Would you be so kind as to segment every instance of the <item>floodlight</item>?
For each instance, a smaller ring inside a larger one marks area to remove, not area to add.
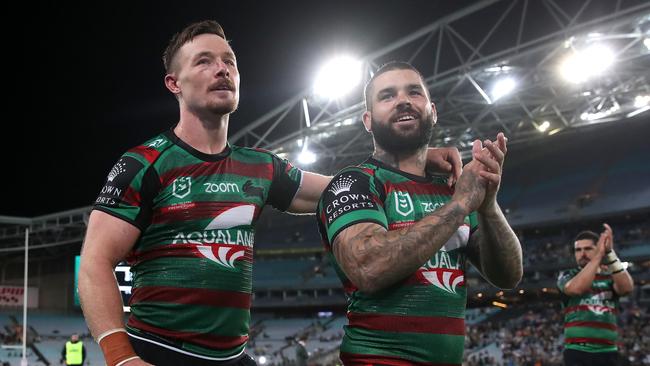
[[[317,75],[314,85],[314,93],[321,97],[329,99],[336,99],[341,97],[349,92],[360,83],[362,71],[362,63],[354,58],[347,56],[339,56],[326,63],[320,70]]]
[[[494,85],[491,92],[492,96],[492,100],[493,102],[510,93],[515,89],[516,83],[514,79],[510,77],[506,77],[498,80]]]
[[[562,63],[560,70],[563,77],[568,81],[574,83],[580,83],[600,74],[610,66],[614,61],[615,56],[611,49],[601,44],[594,44],[583,50],[574,50],[572,54]]]
[[[549,121],[544,121],[536,128],[541,132],[545,132],[550,126],[550,125]]]

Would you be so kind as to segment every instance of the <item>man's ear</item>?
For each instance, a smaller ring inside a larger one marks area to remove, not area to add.
[[[372,121],[371,112],[369,111],[365,111],[362,116],[362,121],[366,130],[366,131],[371,132],[371,119]]]
[[[177,79],[175,75],[170,74],[166,74],[164,80],[165,85],[168,90],[174,94],[177,95],[181,92],[180,88],[178,85]]]

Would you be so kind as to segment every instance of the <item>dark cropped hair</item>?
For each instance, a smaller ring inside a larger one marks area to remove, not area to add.
[[[172,66],[173,60],[178,51],[184,44],[193,40],[197,36],[203,34],[216,34],[225,40],[226,38],[223,29],[220,24],[212,20],[206,20],[193,23],[187,26],[181,31],[175,34],[169,42],[164,52],[162,57],[166,73],[169,73]]]
[[[600,237],[596,232],[590,231],[586,230],[588,231],[583,231],[578,234],[577,235],[574,241],[582,240],[586,239],[591,240],[595,243],[597,243]]]
[[[415,72],[419,75],[422,80],[424,79],[421,73],[415,67],[410,64],[406,62],[400,61],[392,61],[382,65],[378,70],[377,70],[366,84],[364,90],[364,99],[366,110],[370,112],[370,105],[372,89],[372,85],[375,79],[380,75],[389,71],[398,70],[411,70]],[[426,91],[426,92],[428,96],[428,91]]]

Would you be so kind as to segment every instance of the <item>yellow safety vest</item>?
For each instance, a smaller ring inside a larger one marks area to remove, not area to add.
[[[81,365],[83,358],[83,344],[81,340],[75,343],[68,341],[66,344],[66,365]]]

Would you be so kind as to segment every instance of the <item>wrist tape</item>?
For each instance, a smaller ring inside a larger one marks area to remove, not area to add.
[[[616,254],[613,250],[611,250],[605,253],[607,254],[603,257],[602,264],[607,265],[609,270],[612,274],[615,274],[621,272],[625,269],[622,263],[619,259]]]
[[[121,328],[117,328],[104,332],[97,338],[97,342],[102,349],[107,366],[119,366],[133,359],[138,358],[130,343],[125,329]]]

